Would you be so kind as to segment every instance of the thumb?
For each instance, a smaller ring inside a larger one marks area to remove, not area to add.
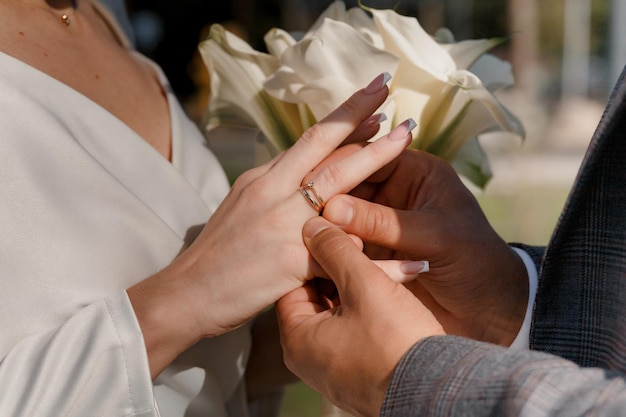
[[[334,282],[344,306],[352,303],[367,302],[368,297],[379,292],[382,286],[388,285],[392,286],[396,285],[377,265],[364,254],[351,237],[339,228],[320,216],[311,219],[305,223],[303,230],[304,241],[312,256],[319,264]]]
[[[400,210],[367,201],[348,195],[339,195],[330,199],[325,206],[323,216],[331,222],[339,226],[348,233],[355,234],[367,242],[406,253],[411,253],[415,250],[416,242],[415,236],[421,236],[432,226],[427,222],[421,220],[428,215],[424,213],[415,217],[415,213],[409,210]],[[412,233],[407,233],[408,229]]]

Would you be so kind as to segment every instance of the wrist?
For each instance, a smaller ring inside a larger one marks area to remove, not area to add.
[[[148,357],[152,379],[156,378],[176,357],[201,339],[201,334],[192,316],[191,311],[183,296],[174,275],[165,270],[127,289],[127,293],[133,308],[143,335],[144,342]]]
[[[509,262],[505,263],[506,267],[500,273],[503,278],[499,280],[500,285],[496,286],[496,297],[491,320],[485,332],[485,341],[508,347],[514,342],[518,335],[528,314],[529,304],[529,287],[528,272],[524,260],[514,248],[510,248]]]

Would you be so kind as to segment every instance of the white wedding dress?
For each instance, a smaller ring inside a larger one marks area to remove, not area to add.
[[[244,417],[248,415],[242,378],[249,352],[250,338],[248,326],[198,344],[167,368],[155,382],[151,381],[142,335],[124,289],[167,266],[209,217],[228,191],[228,182],[197,128],[183,113],[160,70],[154,66],[167,92],[172,122],[173,160],[168,162],[131,129],[93,101],[42,72],[0,52],[0,387],[0,416],[23,417],[148,416],[179,417],[187,416]]]

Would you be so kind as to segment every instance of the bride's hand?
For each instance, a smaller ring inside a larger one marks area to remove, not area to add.
[[[319,214],[300,191],[304,179],[314,182],[314,189],[307,190],[314,201],[317,193],[325,199],[347,192],[400,154],[410,141],[410,123],[405,122],[389,134],[343,158],[334,158],[320,170],[313,170],[321,163],[348,137],[373,135],[376,130],[367,120],[382,104],[388,95],[385,75],[381,74],[366,88],[357,92],[335,111],[304,133],[294,146],[268,163],[245,173],[236,181],[230,193],[212,216],[194,243],[165,270],[129,289],[129,294],[147,344],[153,374],[157,373],[180,352],[200,338],[218,335],[238,327],[284,295],[314,276],[315,266],[302,240],[302,229],[306,220]]]

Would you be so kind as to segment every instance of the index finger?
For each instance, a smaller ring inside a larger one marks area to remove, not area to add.
[[[342,143],[345,139],[383,104],[388,95],[389,89],[385,86],[391,77],[387,72],[376,77],[366,88],[359,90],[334,111],[306,131],[275,165],[274,169],[282,173],[287,173],[301,179]]]

